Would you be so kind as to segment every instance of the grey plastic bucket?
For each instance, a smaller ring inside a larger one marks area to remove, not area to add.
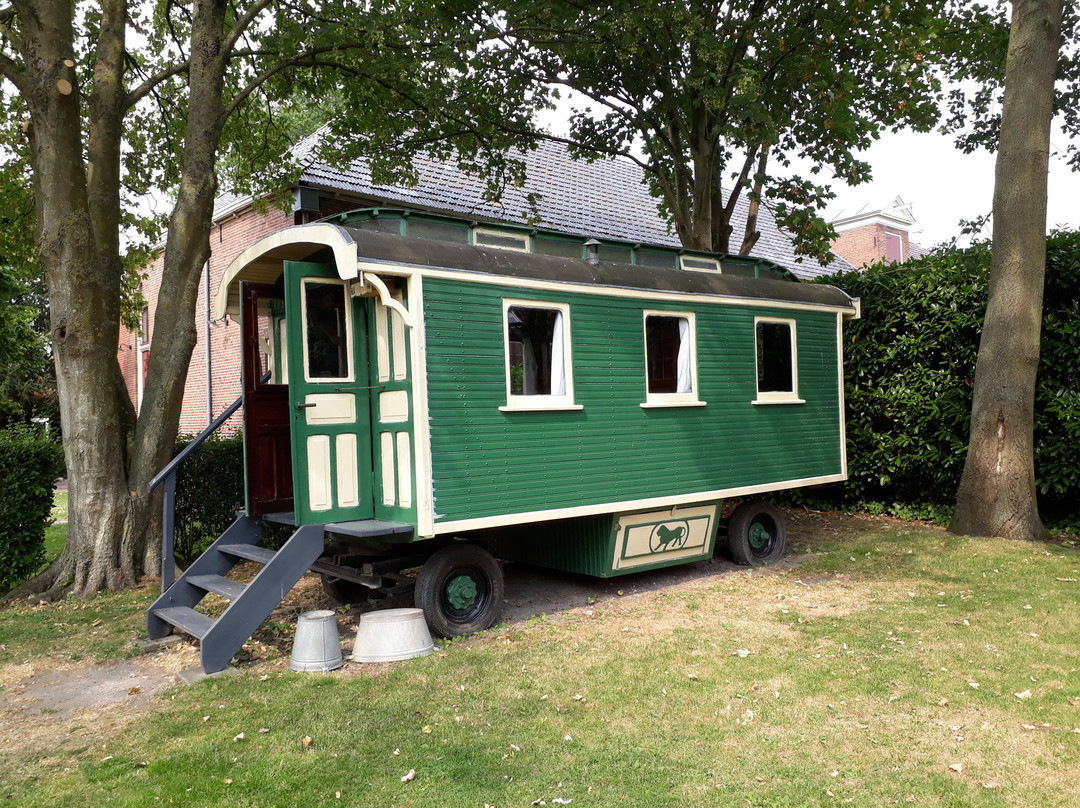
[[[327,672],[342,667],[343,662],[335,612],[330,610],[316,610],[301,614],[298,621],[289,669],[293,671],[310,671]]]
[[[399,608],[370,612],[361,616],[351,659],[357,662],[382,662],[397,661],[430,654],[435,648],[421,608]]]

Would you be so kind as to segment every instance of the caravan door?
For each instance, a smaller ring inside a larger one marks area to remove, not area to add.
[[[247,515],[254,516],[294,511],[290,439],[291,422],[287,378],[287,361],[284,356],[285,338],[285,303],[283,290],[274,285],[245,282],[241,284],[242,367],[244,438]]]
[[[286,297],[290,416],[296,524],[330,523],[374,518],[367,321],[365,301],[351,297],[348,282],[341,280],[332,265],[286,261],[284,265]]]

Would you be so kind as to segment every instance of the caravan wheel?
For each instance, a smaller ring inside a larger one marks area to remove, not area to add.
[[[414,597],[416,606],[423,610],[426,619],[433,632],[444,637],[461,636],[488,628],[495,622],[501,612],[503,596],[503,578],[500,566],[488,552],[475,545],[455,543],[436,551],[422,567],[416,582]]]
[[[741,565],[763,566],[776,562],[783,554],[786,544],[786,529],[782,512],[776,506],[766,502],[744,502],[739,505],[732,514],[728,522],[728,536],[729,548],[732,560]]]

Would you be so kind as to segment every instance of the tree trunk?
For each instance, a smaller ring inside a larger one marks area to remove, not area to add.
[[[184,138],[183,175],[170,222],[145,395],[137,422],[117,362],[122,264],[119,253],[118,222],[102,215],[110,206],[119,213],[119,133],[123,114],[123,47],[104,41],[98,49],[94,86],[87,101],[91,111],[88,142],[91,171],[83,160],[79,92],[58,90],[60,77],[74,83],[73,72],[62,64],[74,52],[70,8],[66,0],[44,0],[40,13],[26,24],[24,53],[33,85],[30,136],[39,227],[39,250],[49,286],[55,361],[69,483],[69,521],[66,547],[51,568],[18,590],[52,599],[68,593],[84,599],[104,588],[112,590],[134,586],[143,574],[156,574],[161,558],[156,528],[161,496],[147,494],[146,485],[170,457],[178,428],[187,371],[196,338],[194,320],[201,270],[210,253],[209,235],[216,184],[214,165],[225,116],[223,96],[226,40],[224,0],[197,0],[193,9],[187,131]],[[124,22],[125,0],[103,2],[102,38],[110,20]]]
[[[26,132],[31,144],[39,255],[49,289],[52,341],[70,490],[68,541],[57,563],[34,583],[38,590],[56,594],[71,589],[85,596],[104,586],[119,587],[133,582],[120,565],[116,547],[128,500],[124,462],[127,423],[113,381],[120,376],[115,352],[119,334],[120,262],[117,251],[105,248],[92,209],[81,127],[82,102],[71,60],[75,53],[70,5],[64,0],[45,0],[23,17],[23,51],[26,67],[20,88],[31,115]],[[102,26],[108,26],[109,12],[103,9]],[[108,110],[96,110],[104,118]]]
[[[739,251],[740,255],[748,256],[762,234],[757,226],[757,222],[766,169],[768,164],[769,147],[765,146],[761,150],[756,173],[752,181],[753,186],[750,198],[742,245]]]
[[[209,235],[217,186],[215,164],[225,116],[223,94],[227,55],[225,51],[225,4],[223,0],[199,0],[196,4],[191,36],[191,59],[188,73],[189,103],[187,126],[184,140],[182,178],[169,222],[149,363],[149,374],[137,427],[131,471],[133,486],[142,493],[149,481],[171,457],[173,445],[178,429],[190,360],[197,339],[195,316],[202,268],[210,255]]]
[[[1034,392],[1039,355],[1045,263],[1048,154],[1055,72],[1061,40],[1062,0],[1015,0],[1009,43],[994,196],[993,253],[987,307],[979,349],[974,386],[969,448],[958,493],[957,509],[949,529],[955,533],[1035,540],[1046,534],[1037,511],[1033,449]]]

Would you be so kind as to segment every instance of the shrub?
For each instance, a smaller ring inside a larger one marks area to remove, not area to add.
[[[243,433],[238,431],[227,435],[213,434],[179,466],[177,476],[175,516],[175,556],[181,564],[187,565],[206,550],[236,518],[245,506]],[[264,524],[261,545],[277,550],[294,531],[286,526]],[[179,436],[173,449],[177,453],[193,440],[194,436]]]
[[[226,435],[212,435],[192,453],[178,469],[176,492],[175,525],[176,556],[182,564],[189,563],[205,550],[235,519],[237,511],[244,507],[244,465],[242,432]],[[194,436],[179,436],[174,447],[177,453],[193,440]]]
[[[44,538],[53,499],[53,490],[56,479],[62,474],[64,466],[62,446],[50,439],[45,430],[19,425],[12,425],[0,431],[0,502],[4,503],[0,511],[0,594],[7,591],[37,571],[44,561]]]
[[[900,266],[876,266],[864,272],[850,272],[822,279],[862,299],[862,319],[845,326],[845,360],[849,480],[831,500],[847,507],[877,502],[884,512],[924,512],[945,519],[954,501],[966,455],[975,364],[986,302],[991,252],[984,242],[963,250],[941,252]],[[1041,355],[1036,393],[1034,433],[1036,477],[1042,511],[1054,521],[1076,512],[1080,497],[1080,232],[1058,232],[1049,237]],[[820,502],[828,493],[805,492],[800,499]]]

